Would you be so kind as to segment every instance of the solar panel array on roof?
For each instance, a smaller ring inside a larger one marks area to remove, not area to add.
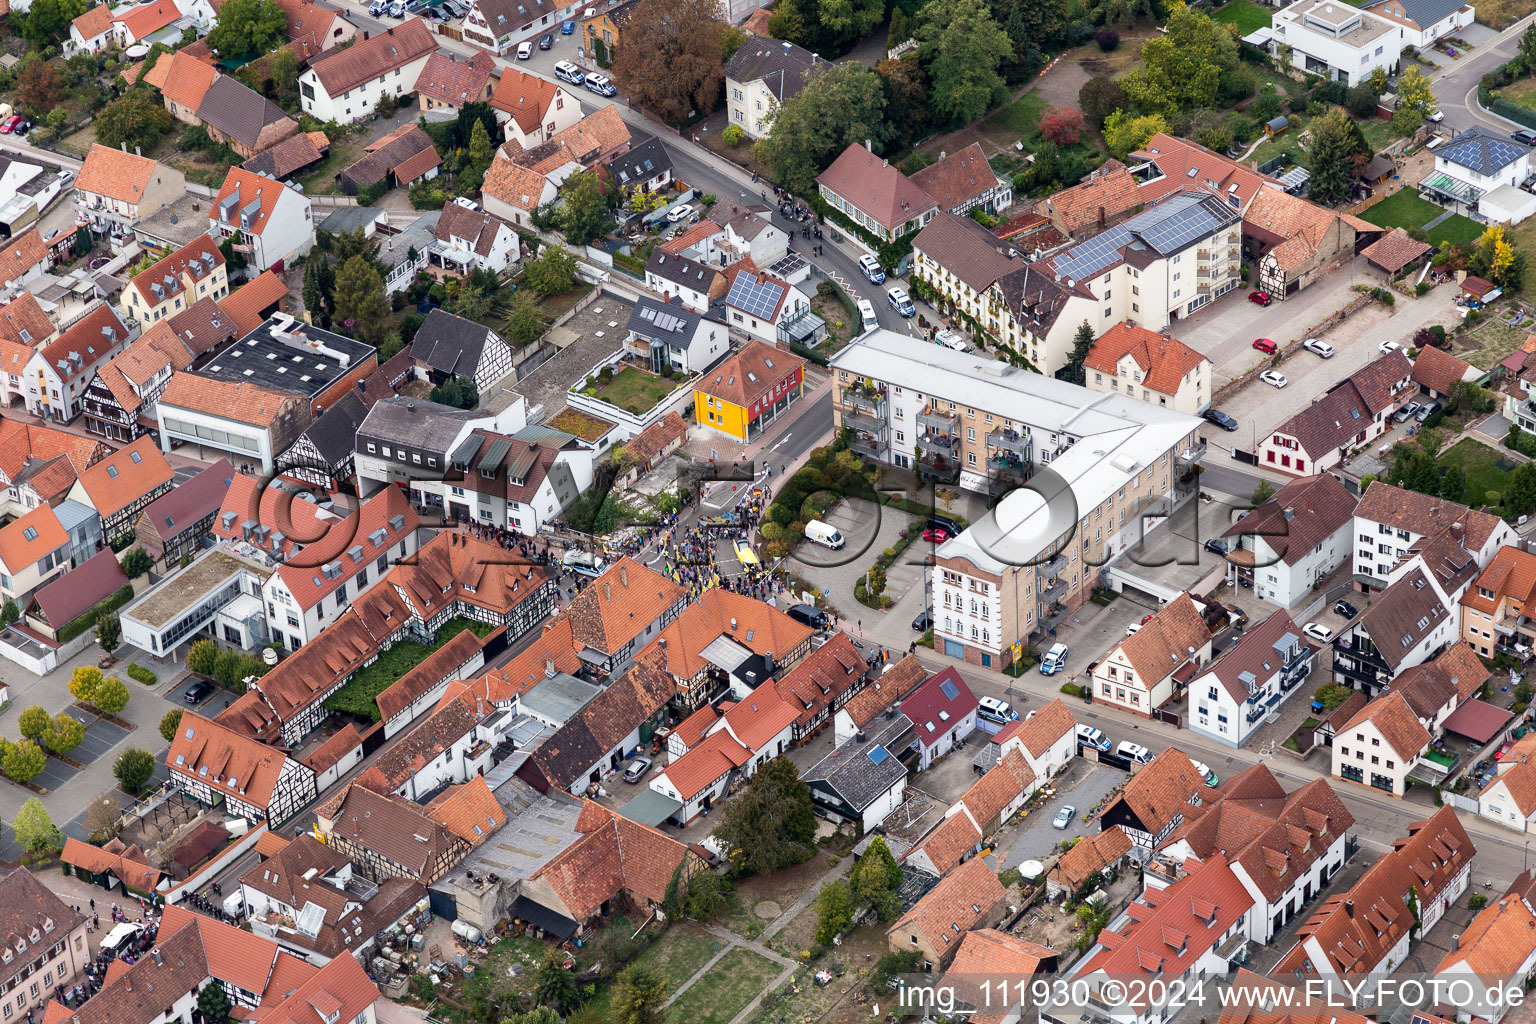
[[[946,680],[941,683],[941,692],[950,700],[954,700],[958,698],[958,689],[953,681]]]
[[[1516,161],[1528,150],[1524,147],[1475,128],[1465,131],[1460,138],[1442,148],[1440,155],[1449,161],[1484,174],[1495,174],[1504,167]]]
[[[1062,277],[1076,281],[1090,277],[1120,260],[1120,250],[1133,241],[1134,237],[1124,225],[1117,225],[1068,250],[1055,269]]]
[[[1217,217],[1206,203],[1204,195],[1182,194],[1173,197],[1127,222],[1128,229],[1161,254],[1171,254],[1197,239],[1206,237],[1220,229],[1224,221]]]
[[[739,273],[726,299],[727,304],[745,311],[754,316],[764,319],[770,319],[777,308],[784,293],[784,287],[748,273]]]

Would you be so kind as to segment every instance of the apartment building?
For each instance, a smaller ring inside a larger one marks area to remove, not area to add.
[[[797,94],[815,71],[829,67],[817,55],[790,42],[750,36],[725,65],[725,83],[729,123],[740,128],[749,139],[757,139],[766,134],[773,113],[780,103]]]
[[[231,168],[210,210],[210,233],[221,239],[234,239],[233,249],[244,255],[248,263],[259,271],[273,269],[280,274],[288,261],[309,251],[315,237],[311,200],[300,191],[262,175],[235,166]]]
[[[1298,685],[1310,676],[1318,649],[1303,641],[1301,630],[1284,610],[1276,611],[1233,643],[1223,654],[1193,677],[1187,692],[1187,726],[1191,731],[1230,746],[1239,747],[1260,727],[1276,715]]]
[[[1337,682],[1363,691],[1370,699],[1401,673],[1426,661],[1460,634],[1459,617],[1452,614],[1425,571],[1416,568],[1390,585],[1360,616],[1350,623],[1334,641],[1333,679]]]
[[[1008,246],[970,217],[941,211],[913,239],[912,275],[915,281],[921,281],[937,293],[938,304],[952,309],[978,324],[986,323],[989,313],[996,314],[997,296],[993,289],[997,282],[1022,266]]]
[[[26,406],[28,411],[46,420],[69,422],[80,413],[86,390],[96,373],[121,351],[130,339],[129,329],[110,306],[104,303],[95,307],[56,339],[33,353],[26,367]]]
[[[883,241],[888,242],[923,228],[938,213],[939,205],[901,171],[876,155],[866,146],[855,143],[847,148],[817,179],[819,195],[828,205]],[[855,236],[858,245],[865,244]]]
[[[1472,586],[1460,599],[1461,639],[1482,657],[1491,658],[1500,653],[1517,654],[1516,644],[1529,649],[1536,646],[1536,623],[1531,623],[1534,592],[1536,588],[1536,555],[1510,546],[1500,548]]]
[[[318,54],[299,78],[302,110],[320,121],[352,122],[371,115],[384,95],[398,97],[414,91],[419,77],[429,57],[438,48],[433,33],[420,18],[412,17],[371,37],[366,36],[345,49],[334,49]]]
[[[229,295],[229,285],[225,258],[212,236],[204,234],[134,276],[123,289],[120,306],[125,316],[136,320],[145,326],[183,311],[201,299],[210,298],[216,301]]]
[[[1357,498],[1335,477],[1326,473],[1290,482],[1222,534],[1228,544],[1227,583],[1253,590],[1257,598],[1284,608],[1295,606],[1311,595],[1314,587],[1350,556]]]
[[[1015,649],[1077,607],[1097,583],[1100,567],[1138,541],[1149,524],[1189,493],[1192,468],[1205,456],[1197,419],[1119,395],[1105,395],[988,359],[962,355],[885,330],[878,330],[833,357],[835,424],[854,428],[853,451],[864,459],[916,470],[927,480],[1005,497],[993,518],[940,546],[933,569],[936,640],[949,655],[999,670],[1019,655]],[[1046,465],[1068,486],[1048,503],[1036,492],[1017,489]]]

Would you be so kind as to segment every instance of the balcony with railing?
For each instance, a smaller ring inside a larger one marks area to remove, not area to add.
[[[872,430],[883,428],[886,421],[887,399],[884,388],[872,389],[865,386],[850,386],[843,389],[838,406],[845,424],[859,429]]]
[[[957,481],[960,473],[960,463],[949,450],[941,449],[937,450],[923,450],[917,461],[918,471],[925,480],[949,484]]]
[[[1209,261],[1212,257],[1212,251],[1209,249],[1198,249],[1196,255],[1197,259],[1201,261]]]
[[[986,459],[990,492],[995,496],[1003,494],[1026,483],[1033,474],[1033,464],[1026,459],[1021,459],[1011,456],[993,457]]]
[[[919,430],[924,435],[932,437],[943,436],[958,436],[958,414],[953,412],[943,412],[934,407],[925,407],[916,417]]]
[[[1044,577],[1059,576],[1066,570],[1069,561],[1066,552],[1059,552],[1047,560],[1039,564],[1037,568],[1040,575]]]
[[[1066,583],[1063,577],[1059,576],[1046,577],[1040,587],[1040,597],[1047,601],[1056,601],[1066,592]]]
[[[855,432],[850,442],[850,450],[860,456],[877,460],[883,460],[888,446],[885,436],[885,431],[872,432],[861,430]]]
[[[1028,462],[1032,455],[1032,438],[1028,432],[999,428],[988,433],[986,441],[989,451],[1001,456],[1011,455]]]
[[[1201,462],[1207,453],[1207,443],[1201,439],[1198,443],[1187,448],[1178,454],[1178,463],[1180,467],[1186,469]]]

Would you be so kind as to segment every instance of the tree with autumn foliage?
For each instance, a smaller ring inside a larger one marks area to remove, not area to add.
[[[1058,146],[1067,146],[1077,143],[1085,126],[1085,120],[1082,112],[1072,108],[1049,108],[1042,115],[1039,122],[1040,134],[1047,140]]]
[[[674,126],[684,124],[694,111],[710,111],[714,106],[724,79],[724,23],[717,18],[718,5],[711,0],[641,0],[627,24],[623,46],[617,49],[611,76],[634,102]]]
[[[38,51],[32,51],[24,60],[16,80],[16,96],[21,105],[35,116],[44,116],[59,103],[65,88],[63,78],[56,64],[42,59]]]
[[[1507,227],[1503,225],[1490,225],[1479,238],[1467,261],[1467,272],[1491,281],[1502,288],[1517,288],[1522,281],[1527,257],[1513,246]]]

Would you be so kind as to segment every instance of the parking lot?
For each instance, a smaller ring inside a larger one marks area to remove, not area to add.
[[[822,516],[822,520],[839,531],[845,540],[844,548],[834,550],[808,540],[802,542],[790,553],[791,570],[828,597],[847,618],[861,608],[854,600],[854,586],[885,548],[894,547],[915,517],[903,511],[862,499],[842,499]],[[922,592],[926,575],[923,560],[933,546],[918,539],[887,570],[887,591],[895,600],[913,589]]]
[[[1143,542],[1127,550],[1115,563],[1132,573],[1173,589],[1187,591],[1225,562],[1221,556],[1206,549],[1205,543],[1219,537],[1248,510],[1221,500],[1190,500],[1176,508],[1166,520],[1148,532]]]

